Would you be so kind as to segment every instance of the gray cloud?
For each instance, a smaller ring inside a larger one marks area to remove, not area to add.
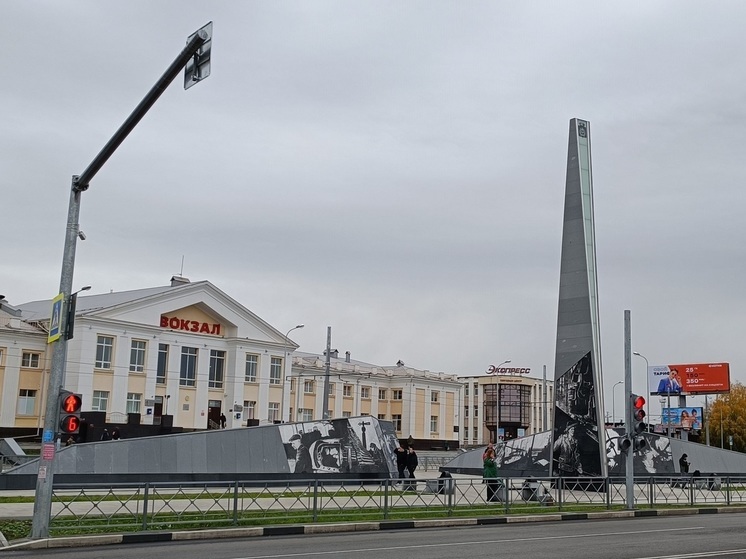
[[[101,171],[83,197],[81,224],[89,239],[78,246],[76,285],[93,284],[95,293],[162,285],[183,266],[186,277],[209,280],[281,330],[303,321],[307,327],[292,334],[304,351],[322,351],[331,324],[335,346],[364,360],[475,375],[505,358],[539,372],[545,363],[552,375],[568,119],[579,116],[591,120],[604,366],[608,385],[622,377],[623,310],[632,309],[634,347],[654,363],[730,361],[734,380],[742,380],[746,356],[737,339],[744,303],[740,292],[744,274],[742,159],[746,85],[742,77],[742,3],[664,2],[603,7],[597,3],[413,2],[192,2],[69,3],[8,1],[2,7],[13,55],[3,60],[6,85],[0,92],[4,113],[2,193],[2,292],[14,303],[51,297],[57,289],[71,175],[82,171],[174,58],[189,34],[211,19],[215,22],[213,76],[186,93],[175,83]],[[643,385],[642,364],[635,361],[635,382]]]

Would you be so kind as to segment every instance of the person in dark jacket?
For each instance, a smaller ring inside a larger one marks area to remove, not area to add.
[[[107,441],[111,440],[111,436],[108,430],[109,429],[104,428],[103,432],[100,438],[101,441]]]
[[[407,465],[407,451],[400,446],[395,449],[397,470],[398,472],[398,479],[396,483],[401,483],[401,480],[405,478],[405,472]]]
[[[418,458],[416,453],[414,449],[410,447],[407,452],[406,459],[406,464],[407,470],[409,474],[409,481],[406,487],[411,490],[416,490],[416,484],[415,477],[414,473],[418,465]]]
[[[681,458],[679,460],[679,464],[681,473],[688,473],[689,471],[690,464],[687,459],[688,458],[687,454],[682,454]]]

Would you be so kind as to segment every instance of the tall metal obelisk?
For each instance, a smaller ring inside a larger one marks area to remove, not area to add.
[[[552,439],[552,476],[607,476],[601,361],[592,177],[591,166],[590,122],[576,118],[570,121],[563,227],[555,365],[555,403]]]

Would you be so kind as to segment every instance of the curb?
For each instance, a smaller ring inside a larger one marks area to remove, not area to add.
[[[679,516],[706,514],[746,513],[746,506],[732,507],[734,506],[700,508],[605,511],[582,513],[564,513],[524,516],[495,516],[491,517],[360,522],[331,524],[281,525],[261,527],[229,528],[167,532],[140,532],[119,534],[88,536],[74,536],[22,541],[0,548],[0,553],[7,550],[63,548],[178,541],[218,539],[348,532],[376,531],[423,528],[435,528],[465,526],[480,526],[500,524],[515,524],[544,522]]]

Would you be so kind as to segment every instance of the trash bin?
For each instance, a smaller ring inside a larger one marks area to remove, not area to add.
[[[449,472],[445,471],[446,472],[442,472],[438,479],[438,493],[441,494],[454,494],[455,484],[453,478]]]
[[[507,502],[507,488],[505,484],[500,479],[497,483],[495,494],[495,499],[500,502]]]
[[[524,501],[539,501],[539,490],[540,486],[539,482],[532,478],[527,478],[523,483],[521,489],[521,496]]]

